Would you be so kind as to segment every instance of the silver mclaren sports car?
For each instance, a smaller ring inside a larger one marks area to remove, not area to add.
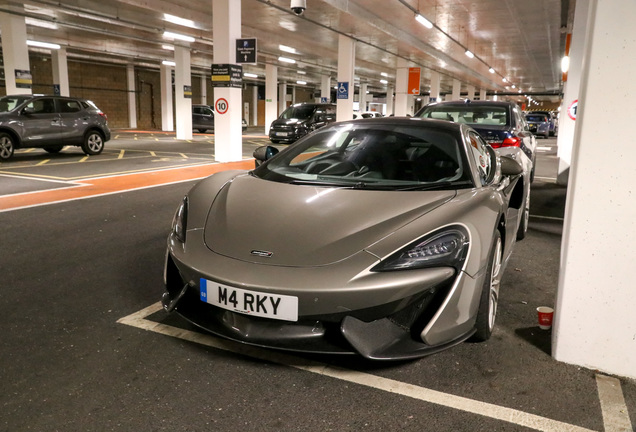
[[[437,120],[391,117],[334,123],[313,132],[280,152],[273,146],[258,148],[254,154],[257,167],[251,171],[224,171],[200,181],[186,195],[176,211],[168,239],[164,276],[166,288],[162,301],[167,312],[175,311],[193,324],[222,337],[249,344],[292,351],[337,354],[356,353],[368,359],[397,360],[416,358],[440,351],[471,338],[484,341],[490,337],[495,321],[502,274],[515,244],[524,209],[528,173],[514,157],[499,155],[468,125]]]

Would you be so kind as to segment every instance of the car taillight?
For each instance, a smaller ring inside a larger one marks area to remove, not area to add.
[[[107,122],[107,115],[105,113],[101,112],[97,113],[104,118]]]
[[[522,140],[518,137],[509,137],[505,139],[501,145],[503,147],[520,147],[521,141]]]

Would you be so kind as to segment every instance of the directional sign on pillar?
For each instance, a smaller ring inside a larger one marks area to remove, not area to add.
[[[413,95],[420,95],[420,76],[421,72],[420,68],[416,67],[409,68],[408,81],[408,94]]]
[[[257,48],[257,38],[246,38],[244,39],[236,39],[236,63],[247,63],[256,64],[257,62],[256,56]]]

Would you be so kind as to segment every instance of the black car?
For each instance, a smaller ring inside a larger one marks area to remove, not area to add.
[[[204,133],[208,130],[214,130],[214,111],[210,106],[206,105],[192,105],[192,128],[197,130],[202,133]]]
[[[270,127],[269,136],[271,143],[292,143],[310,132],[336,120],[336,104],[328,104],[304,103],[290,106],[280,115],[278,119],[274,120]]]
[[[57,96],[41,95],[11,95],[0,98],[0,160],[7,160],[12,157],[15,149],[22,148],[43,148],[50,153],[56,153],[62,150],[65,145],[80,146],[86,155],[98,155],[104,150],[104,143],[110,139],[111,133],[107,123],[107,116],[93,102],[83,99]]]

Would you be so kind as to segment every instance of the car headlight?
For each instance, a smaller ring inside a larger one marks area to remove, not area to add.
[[[385,271],[402,270],[444,266],[454,267],[458,271],[460,271],[466,258],[469,247],[469,235],[463,227],[453,226],[433,233],[413,243],[382,261],[371,270],[376,271]]]
[[[172,231],[175,236],[180,242],[185,243],[186,238],[187,220],[188,200],[187,196],[184,197],[173,218],[172,225]]]

